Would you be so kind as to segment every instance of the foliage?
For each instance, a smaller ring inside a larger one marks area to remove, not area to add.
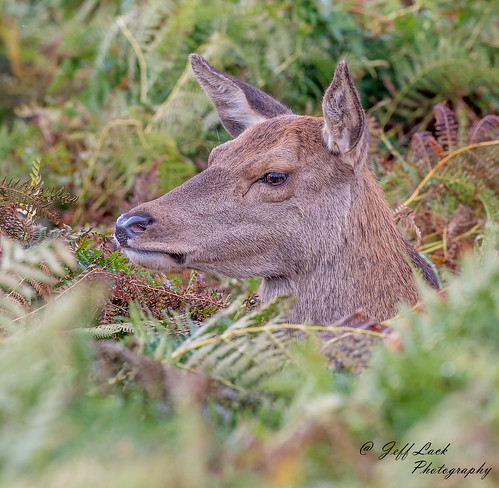
[[[62,242],[55,240],[48,240],[34,248],[25,250],[17,243],[2,237],[0,243],[0,335],[6,332],[14,333],[16,329],[23,329],[30,323],[35,322],[34,312],[39,306],[38,299],[50,297],[53,292],[53,287],[57,281],[55,275],[63,275],[65,271],[62,265],[70,266],[74,264],[74,259]]]
[[[152,274],[133,265],[120,253],[116,250],[108,237],[93,231],[84,231],[76,232],[68,227],[66,237],[77,258],[78,266],[67,278],[71,281],[84,279],[88,281],[106,282],[110,288],[110,295],[101,309],[99,320],[99,329],[90,333],[97,334],[100,338],[109,337],[120,331],[134,330],[122,322],[129,322],[132,304],[140,310],[145,311],[153,318],[163,321],[165,326],[181,334],[192,321],[201,321],[227,306],[231,297],[210,288],[205,281],[202,275],[193,271],[185,284],[178,278],[169,279],[163,274]]]
[[[418,175],[421,180],[411,196],[396,209],[396,216],[405,220],[406,230],[412,229],[417,236],[418,249],[430,255],[433,262],[454,269],[458,269],[456,258],[468,249],[472,249],[474,236],[482,234],[487,223],[497,219],[499,206],[499,165],[497,164],[499,152],[499,116],[489,115],[475,122],[467,130],[457,122],[456,115],[446,104],[438,104],[434,107],[435,123],[434,135],[429,131],[415,133],[411,138],[412,153],[409,160],[403,160],[403,165]],[[414,211],[409,210],[407,206],[416,203]]]
[[[2,486],[134,486],[147,478],[149,486],[308,486],[312,483],[333,483],[338,486],[435,486],[444,476],[412,474],[415,459],[378,459],[383,445],[395,438],[399,446],[413,442],[422,447],[427,441],[441,448],[450,443],[445,459],[431,458],[434,463],[454,467],[492,467],[485,479],[452,475],[454,486],[494,486],[498,481],[497,443],[499,413],[496,388],[499,372],[494,359],[498,352],[497,330],[499,302],[499,261],[496,251],[484,249],[481,257],[467,257],[461,277],[449,277],[445,299],[425,290],[426,314],[405,311],[392,325],[386,346],[379,346],[369,369],[360,378],[326,368],[314,338],[295,340],[283,356],[281,368],[261,357],[258,366],[261,374],[252,379],[245,390],[230,388],[218,375],[231,373],[229,355],[210,358],[215,369],[205,369],[205,376],[185,371],[174,336],[160,332],[162,328],[146,327],[140,314],[134,320],[138,336],[127,345],[103,341],[93,346],[87,337],[73,329],[86,327],[92,319],[89,304],[98,304],[100,298],[87,287],[50,303],[40,315],[39,324],[0,344],[0,430],[0,461]],[[262,340],[277,360],[281,354],[272,334],[262,333],[255,345],[263,355]],[[361,446],[372,439],[375,449],[363,457],[359,452]],[[211,344],[200,345],[196,353],[212,354]],[[216,321],[226,323],[231,313],[224,312]],[[214,337],[234,328],[225,326]]]
[[[62,204],[75,204],[78,199],[62,189],[57,190],[45,187],[40,175],[40,160],[34,160],[29,180],[22,182],[18,180],[4,178],[0,183],[0,233],[28,244],[41,237],[45,229],[38,225],[41,218],[59,224],[59,217],[57,213],[51,210],[55,202]]]

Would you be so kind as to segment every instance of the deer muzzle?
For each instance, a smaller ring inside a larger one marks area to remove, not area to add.
[[[170,252],[164,250],[150,249],[144,248],[133,244],[133,239],[138,237],[144,233],[155,221],[152,217],[146,214],[137,214],[133,215],[127,214],[123,214],[117,219],[114,237],[116,242],[133,262],[140,264],[146,267],[161,268],[157,263],[167,257],[178,266],[182,266],[186,260],[186,253]]]
[[[142,234],[154,221],[151,216],[139,215],[132,215],[124,214],[119,217],[116,224],[116,229],[114,235],[117,242],[121,247],[128,247],[129,238],[130,240]]]

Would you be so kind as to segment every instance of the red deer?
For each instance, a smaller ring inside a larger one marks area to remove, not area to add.
[[[413,270],[419,270],[430,285],[438,289],[438,281],[430,266],[406,240],[396,225],[391,211],[368,163],[368,136],[365,112],[344,60],[339,63],[322,102],[323,117],[299,116],[271,97],[250,85],[215,69],[199,55],[191,54],[190,61],[197,79],[215,106],[225,128],[234,139],[214,148],[209,157],[207,169],[158,199],[140,205],[118,218],[115,234],[116,241],[135,264],[166,272],[175,272],[187,268],[235,278],[264,277],[258,294],[264,302],[281,295],[291,295],[297,301],[288,319],[297,322],[312,321],[319,324],[329,324],[362,308],[371,320],[384,320],[395,315],[401,302],[412,305],[419,299]]]

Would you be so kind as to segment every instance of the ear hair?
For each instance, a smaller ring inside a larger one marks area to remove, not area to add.
[[[333,79],[324,96],[322,106],[324,119],[323,136],[328,149],[335,154],[348,155],[358,160],[362,154],[367,152],[367,130],[365,113],[362,107],[359,94],[352,81],[345,61],[341,61],[336,68]]]
[[[225,128],[235,138],[250,126],[280,115],[292,113],[288,108],[265,93],[249,84],[235,78],[212,67],[204,58],[197,54],[191,54],[189,57],[192,68],[200,84],[213,103]]]

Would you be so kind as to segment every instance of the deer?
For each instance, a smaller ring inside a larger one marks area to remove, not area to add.
[[[214,105],[224,127],[233,139],[217,146],[209,154],[207,168],[160,198],[139,205],[117,219],[114,240],[134,264],[163,272],[178,272],[188,269],[235,278],[262,277],[258,292],[261,302],[265,303],[279,296],[290,295],[295,303],[287,318],[294,323],[312,322],[320,325],[327,325],[361,310],[372,321],[383,321],[396,315],[402,303],[412,307],[420,297],[414,274],[418,274],[433,288],[439,288],[439,282],[430,264],[409,243],[397,226],[392,212],[368,162],[369,137],[365,113],[345,61],[339,62],[322,101],[322,117],[296,115],[289,108],[257,88],[214,68],[199,54],[190,54],[190,64],[198,81]]]

